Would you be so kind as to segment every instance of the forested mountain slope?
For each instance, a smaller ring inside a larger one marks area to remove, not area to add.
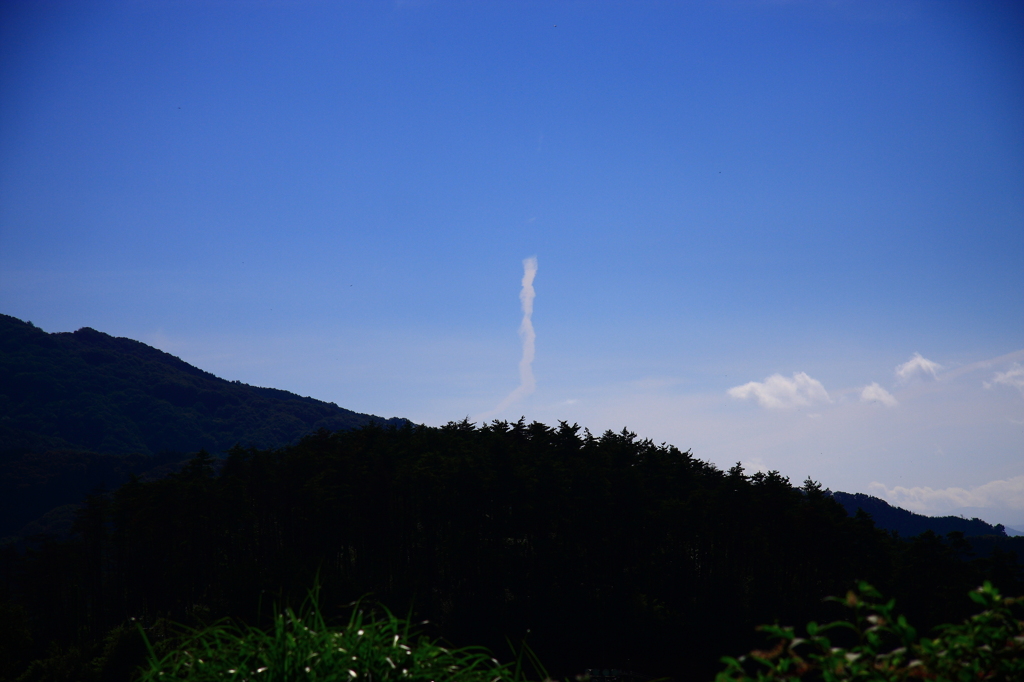
[[[284,446],[319,428],[344,430],[375,421],[400,424],[404,419],[386,420],[280,390],[227,381],[195,367],[171,355],[132,339],[116,338],[86,327],[72,333],[49,333],[13,317],[0,314],[0,452],[69,449],[113,454],[210,451],[221,452],[238,443],[264,448]]]
[[[26,610],[37,648],[19,653],[26,661],[82,640],[83,632],[102,644],[107,631],[134,618],[150,627],[160,616],[187,623],[230,615],[250,623],[266,622],[271,597],[299,603],[317,575],[323,584],[322,603],[336,616],[356,598],[424,618],[454,645],[483,644],[507,659],[506,635],[517,643],[530,630],[529,641],[556,679],[569,678],[589,667],[626,668],[680,679],[710,679],[721,655],[742,653],[756,644],[755,623],[825,621],[836,615],[823,596],[842,593],[864,578],[898,600],[899,607],[924,632],[935,623],[959,620],[971,610],[966,592],[987,578],[1012,595],[1022,590],[1020,568],[1010,553],[975,558],[963,538],[931,534],[903,540],[876,528],[865,513],[850,518],[835,499],[810,480],[799,489],[777,472],[747,476],[739,465],[725,472],[673,447],[641,440],[625,430],[596,437],[564,422],[555,428],[521,421],[511,424],[381,427],[312,434],[292,447],[270,450],[235,447],[219,470],[204,452],[177,473],[157,480],[130,482],[108,495],[93,497],[78,515],[77,538],[58,543],[35,541],[24,553],[0,550],[0,591]]]
[[[854,516],[860,508],[871,516],[876,526],[883,529],[897,532],[904,537],[916,536],[929,530],[939,535],[945,535],[952,532],[959,532],[968,537],[974,536],[1005,535],[1005,529],[1000,525],[993,525],[977,518],[967,519],[955,516],[932,517],[919,514],[894,506],[879,498],[860,493],[834,492],[833,496],[844,508],[850,516]]]
[[[0,314],[0,538],[67,531],[77,503],[96,487],[117,488],[133,473],[153,477],[166,473],[200,448],[218,454],[237,444],[266,448],[283,447],[320,428],[344,430],[375,422],[400,425],[406,421],[357,413],[329,403],[283,391],[226,381],[146,344],[84,328],[72,333],[49,333],[16,318]]]

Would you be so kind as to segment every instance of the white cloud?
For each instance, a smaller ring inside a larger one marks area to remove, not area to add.
[[[761,457],[754,457],[747,460],[740,461],[740,464],[748,476],[754,473],[768,473],[770,470]]]
[[[769,408],[790,408],[832,401],[822,384],[803,372],[797,372],[791,380],[779,374],[771,375],[763,382],[750,382],[744,385],[731,388],[727,392],[729,396],[739,399],[755,398],[761,406]]]
[[[896,367],[895,371],[896,375],[901,382],[906,382],[917,376],[930,376],[935,379],[937,370],[943,368],[938,364],[923,357],[918,353],[914,353],[914,356],[908,361]]]
[[[1005,372],[996,372],[991,382],[984,382],[985,388],[990,388],[995,384],[1000,384],[1017,388],[1024,394],[1024,367],[1017,363]]]
[[[899,404],[895,397],[876,382],[864,387],[859,398],[863,402],[878,402],[887,407],[894,407]]]
[[[920,487],[908,488],[900,486],[889,489],[883,483],[874,482],[869,485],[872,490],[893,504],[914,511],[931,514],[940,514],[954,509],[967,507],[978,508],[999,508],[1015,510],[1024,510],[1024,475],[1004,480],[997,480],[969,489],[954,487],[936,490],[929,487]]]
[[[522,278],[520,297],[523,315],[519,333],[522,343],[522,355],[519,365],[520,385],[515,389],[494,409],[475,418],[474,421],[486,421],[522,398],[533,393],[536,387],[536,383],[532,368],[532,364],[535,358],[535,342],[536,336],[532,321],[533,304],[535,297],[533,282],[538,269],[537,258],[533,256],[523,260],[524,273]]]

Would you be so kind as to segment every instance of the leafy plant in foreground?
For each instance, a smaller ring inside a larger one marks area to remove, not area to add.
[[[450,650],[414,630],[408,621],[386,612],[383,617],[369,617],[359,608],[354,608],[348,623],[342,627],[329,627],[320,613],[315,590],[299,614],[289,608],[277,615],[268,630],[238,626],[225,620],[203,629],[191,631],[179,647],[161,658],[151,648],[149,664],[143,669],[140,679],[146,682],[161,680],[283,682],[295,680],[328,680],[339,682],[520,682],[520,666],[502,665],[480,646]]]
[[[853,680],[894,681],[921,679],[960,682],[984,680],[1024,681],[1024,622],[1013,613],[1015,607],[1024,603],[1024,597],[1005,598],[987,581],[968,596],[985,609],[960,624],[939,626],[936,638],[920,637],[903,616],[894,614],[894,600],[883,602],[880,594],[866,582],[860,582],[858,591],[849,591],[845,599],[829,598],[854,609],[855,622],[837,621],[824,625],[808,622],[805,637],[798,637],[792,627],[764,626],[759,627],[777,642],[771,650],[757,650],[738,658],[724,657],[726,669],[717,675],[716,682],[734,682],[790,680],[822,680],[826,682]],[[833,646],[834,634],[842,638],[844,632],[854,635],[857,643],[849,647]]]

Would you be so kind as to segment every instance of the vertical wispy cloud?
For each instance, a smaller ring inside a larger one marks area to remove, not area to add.
[[[522,342],[522,355],[519,365],[520,384],[497,406],[493,410],[477,417],[477,421],[485,421],[534,391],[537,384],[531,367],[535,357],[535,332],[532,323],[533,304],[535,296],[533,283],[538,267],[536,257],[530,257],[523,260],[524,272],[521,285],[520,299],[523,315],[519,330],[519,334]]]
[[[927,377],[936,378],[938,370],[943,367],[939,364],[925,358],[919,353],[914,353],[913,357],[908,361],[895,367],[895,374],[900,381],[905,383],[916,377]]]
[[[877,402],[887,407],[894,407],[899,404],[894,396],[876,382],[864,387],[861,392],[860,398],[862,402]]]
[[[778,374],[766,378],[764,382],[751,382],[727,390],[729,396],[739,399],[755,398],[761,406],[769,408],[790,408],[810,405],[814,403],[827,403],[832,401],[822,384],[803,372],[798,372],[790,379]]]

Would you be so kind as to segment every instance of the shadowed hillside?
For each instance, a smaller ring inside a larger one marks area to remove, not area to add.
[[[86,327],[73,333],[49,333],[16,318],[0,314],[0,537],[17,532],[26,523],[38,521],[38,532],[68,528],[70,515],[55,513],[49,521],[38,518],[60,506],[77,503],[96,486],[117,487],[132,473],[165,473],[188,454],[203,448],[217,454],[237,445],[277,449],[319,429],[348,430],[374,421],[401,426],[405,419],[385,419],[340,408],[333,404],[275,389],[251,386],[218,378],[171,355],[132,339],[116,338]]]
[[[178,472],[155,480],[129,482],[109,494],[92,496],[75,516],[74,534],[64,541],[30,540],[21,552],[0,548],[0,593],[19,609],[36,645],[15,651],[23,670],[34,658],[83,669],[105,653],[134,618],[156,633],[160,618],[189,623],[211,622],[224,615],[261,626],[268,624],[270,598],[296,605],[319,576],[327,618],[337,618],[357,598],[423,619],[455,646],[483,644],[503,658],[524,636],[555,679],[568,679],[588,668],[626,669],[680,680],[712,679],[721,657],[759,647],[756,623],[826,621],[838,615],[824,596],[843,593],[864,578],[892,597],[922,633],[938,623],[960,620],[971,611],[966,592],[987,578],[1009,593],[1019,593],[1022,576],[1014,555],[1002,551],[978,558],[963,536],[928,533],[904,540],[876,528],[864,512],[850,518],[836,500],[811,479],[798,488],[777,472],[746,474],[739,465],[725,471],[676,448],[639,439],[628,430],[596,436],[564,421],[554,428],[521,420],[477,427],[465,421],[440,427],[371,425],[350,431],[320,431],[292,446],[271,450],[235,447],[221,465],[202,452]]]
[[[372,420],[400,425],[404,419],[386,420],[285,391],[226,381],[146,344],[84,328],[72,333],[47,333],[12,316],[0,316],[0,451],[38,451],[63,448],[117,454],[139,453],[154,454],[165,451],[191,452],[202,447],[217,453],[238,444],[278,448],[320,428],[343,430],[363,425]]]
[[[855,516],[859,508],[870,514],[876,526],[886,530],[894,531],[905,537],[915,536],[930,530],[939,535],[945,535],[952,532],[959,532],[966,536],[1005,536],[1004,528],[1000,525],[993,525],[977,518],[967,519],[955,516],[933,517],[918,514],[889,504],[882,499],[861,493],[834,492],[833,496],[844,508],[850,516]]]

